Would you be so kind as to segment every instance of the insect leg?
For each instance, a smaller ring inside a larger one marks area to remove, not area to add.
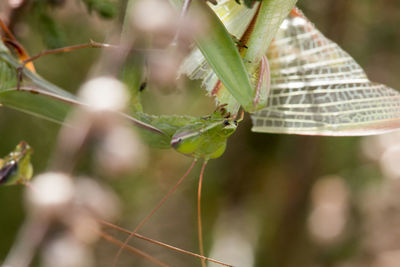
[[[198,231],[198,235],[200,254],[202,256],[204,256],[204,250],[202,234],[202,230],[201,211],[201,193],[203,177],[205,168],[207,164],[207,160],[205,160],[202,166],[200,175],[199,179],[198,190],[197,207]],[[201,261],[202,267],[206,267],[205,261],[202,257]]]
[[[116,245],[129,251],[146,259],[151,262],[160,266],[167,267],[171,267],[171,265],[169,265],[163,262],[144,252],[138,249],[128,245],[123,245],[123,242],[117,240],[111,236],[101,231],[99,231],[98,234],[104,239]]]
[[[156,245],[167,248],[174,251],[180,252],[185,254],[212,262],[218,264],[222,266],[233,267],[230,265],[214,259],[203,256],[200,255],[177,247],[164,243],[150,238],[136,233],[133,233],[134,237],[144,240]],[[97,220],[98,222],[104,226],[109,227],[118,231],[129,234],[132,234],[132,232],[128,230],[103,220]]]
[[[194,159],[191,165],[186,172],[178,181],[168,192],[161,200],[153,209],[138,225],[132,232],[128,237],[120,248],[115,257],[114,258],[113,265],[111,266],[115,267],[117,266],[118,260],[123,250],[131,238],[133,238],[137,231],[139,231],[141,228],[154,214],[165,202],[176,190],[177,188],[183,181],[191,171],[198,159]]]

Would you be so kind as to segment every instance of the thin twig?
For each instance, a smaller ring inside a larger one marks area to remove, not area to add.
[[[120,48],[120,46],[116,45],[100,43],[90,40],[89,43],[74,45],[65,47],[41,51],[41,52],[31,57],[27,58],[22,61],[21,66],[17,68],[18,74],[17,87],[19,90],[22,80],[22,71],[27,64],[43,56],[55,54],[68,52],[85,48]]]
[[[55,54],[68,52],[85,48],[120,48],[120,46],[116,45],[100,43],[90,40],[89,43],[83,44],[74,45],[61,48],[59,48],[47,50],[42,51],[34,56],[31,57],[23,61],[23,65],[24,65],[29,62],[33,61],[39,58],[40,57],[47,55]]]

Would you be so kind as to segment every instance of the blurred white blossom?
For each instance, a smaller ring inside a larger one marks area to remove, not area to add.
[[[347,222],[348,209],[349,201],[348,197],[349,193],[345,183],[341,177],[335,176],[327,176],[319,179],[312,188],[312,207],[308,222],[308,228],[313,237],[317,242],[324,243],[331,243],[337,241],[343,232]]]

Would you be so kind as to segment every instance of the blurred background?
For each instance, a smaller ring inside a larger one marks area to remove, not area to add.
[[[308,267],[399,267],[400,261],[400,133],[361,138],[313,137],[252,133],[250,119],[246,116],[235,134],[229,139],[227,150],[221,158],[210,161],[206,169],[203,187],[203,230],[207,255],[237,266]],[[298,5],[321,32],[334,41],[356,59],[372,80],[400,90],[400,2],[395,0],[372,1],[358,0],[327,0],[323,1],[299,0]],[[9,18],[7,22],[17,38],[33,56],[44,49],[87,42],[91,39],[98,41],[108,40],[122,22],[125,1],[30,1],[4,0],[0,5],[0,16]],[[90,175],[118,196],[119,216],[114,223],[132,230],[189,167],[191,159],[171,150],[145,149],[143,153],[144,163],[141,168],[122,175],[114,175],[94,166],[92,157],[82,157],[74,171],[74,175]],[[199,163],[178,190],[139,233],[178,247],[197,252],[196,194],[200,165]],[[21,139],[26,141],[34,148],[33,163],[36,174],[46,171],[53,156],[60,125],[13,110],[0,107],[0,156],[6,155]],[[160,90],[150,82],[143,94],[144,111],[157,114],[186,114],[199,116],[208,114],[214,110],[213,100],[207,97],[198,84],[185,81],[185,85]],[[103,52],[94,48],[66,54],[45,57],[34,62],[39,74],[66,90],[74,92],[87,80]],[[23,186],[0,187],[0,263],[6,256],[26,215]],[[131,244],[174,266],[201,266],[197,259],[151,245],[143,241],[133,240]],[[89,251],[95,266],[110,266],[118,248],[102,239]],[[123,252],[119,266],[151,266],[148,262],[136,256]],[[43,266],[44,244],[34,260],[33,266]],[[110,235],[122,240],[127,236],[108,229]],[[96,2],[107,2],[111,5],[96,6]]]

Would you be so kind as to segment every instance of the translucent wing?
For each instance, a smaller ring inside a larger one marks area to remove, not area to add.
[[[294,10],[282,24],[267,54],[271,68],[271,88],[267,107],[257,112],[252,115],[253,126],[252,131],[263,132],[314,135],[348,136],[378,134],[398,129],[400,125],[400,93],[384,85],[371,82],[362,69],[354,60],[335,43],[324,37],[304,15],[298,10]]]

